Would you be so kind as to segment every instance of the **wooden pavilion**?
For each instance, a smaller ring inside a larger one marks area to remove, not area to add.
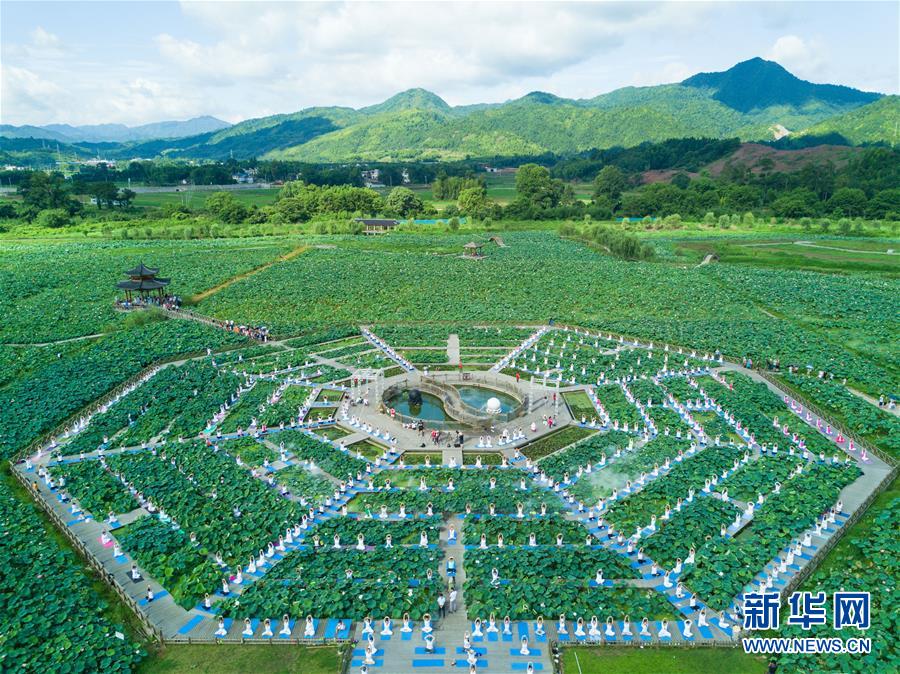
[[[469,257],[477,259],[483,258],[482,250],[484,249],[484,244],[473,241],[468,241],[470,242],[463,246],[463,257]]]
[[[124,273],[129,279],[117,283],[117,288],[125,291],[127,301],[132,302],[134,293],[138,293],[141,298],[145,298],[155,292],[161,300],[164,295],[163,289],[170,284],[171,279],[156,277],[160,269],[147,267],[142,263]]]
[[[365,227],[364,233],[367,235],[381,234],[389,232],[392,229],[400,224],[398,220],[390,219],[356,218],[355,221],[364,225]]]

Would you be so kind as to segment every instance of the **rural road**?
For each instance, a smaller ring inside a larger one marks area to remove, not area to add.
[[[794,241],[794,245],[830,250],[846,252],[861,253],[869,254],[896,255],[895,252],[882,251],[866,250],[843,248],[819,245],[809,241]]]

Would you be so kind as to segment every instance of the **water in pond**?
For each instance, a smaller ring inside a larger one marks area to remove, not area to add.
[[[444,421],[448,419],[441,400],[435,396],[425,393],[421,393],[422,403],[411,406],[409,402],[409,391],[403,391],[402,393],[392,398],[387,401],[388,405],[393,408],[400,414],[413,417],[427,421]]]
[[[501,413],[508,413],[515,409],[520,402],[513,397],[497,390],[476,386],[457,386],[461,399],[470,406],[478,410],[484,410],[488,400],[493,397],[498,399],[501,404]]]

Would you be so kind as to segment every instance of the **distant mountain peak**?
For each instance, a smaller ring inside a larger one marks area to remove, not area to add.
[[[700,73],[684,80],[681,85],[715,90],[713,98],[734,109],[744,112],[779,105],[800,106],[810,101],[817,100],[839,106],[857,106],[869,103],[880,98],[881,94],[865,92],[845,86],[816,84],[798,78],[776,62],[755,57],[737,64],[725,71]]]
[[[131,127],[121,124],[108,123],[76,126],[68,124],[49,124],[42,127],[14,127],[6,125],[4,131],[11,136],[25,135],[37,138],[46,138],[60,140],[67,142],[121,142],[140,141],[161,138],[182,138],[216,131],[230,127],[229,123],[208,115],[181,121],[163,121]]]
[[[378,114],[386,112],[393,112],[403,110],[422,110],[444,112],[451,112],[451,107],[437,94],[422,88],[412,88],[399,93],[378,104],[361,108],[360,112],[367,114]]]
[[[548,92],[537,91],[533,91],[513,102],[524,102],[545,105],[557,105],[565,102],[565,99]]]

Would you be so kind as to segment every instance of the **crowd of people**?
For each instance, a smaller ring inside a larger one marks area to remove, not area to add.
[[[182,304],[182,300],[179,296],[173,295],[165,295],[161,297],[157,296],[141,296],[129,298],[116,298],[115,303],[116,306],[123,309],[132,309],[158,307],[170,310],[176,310],[180,308]]]
[[[240,325],[231,320],[219,321],[220,326],[227,331],[243,335],[250,338],[258,341],[267,342],[270,337],[268,328],[265,326],[250,326]]]

